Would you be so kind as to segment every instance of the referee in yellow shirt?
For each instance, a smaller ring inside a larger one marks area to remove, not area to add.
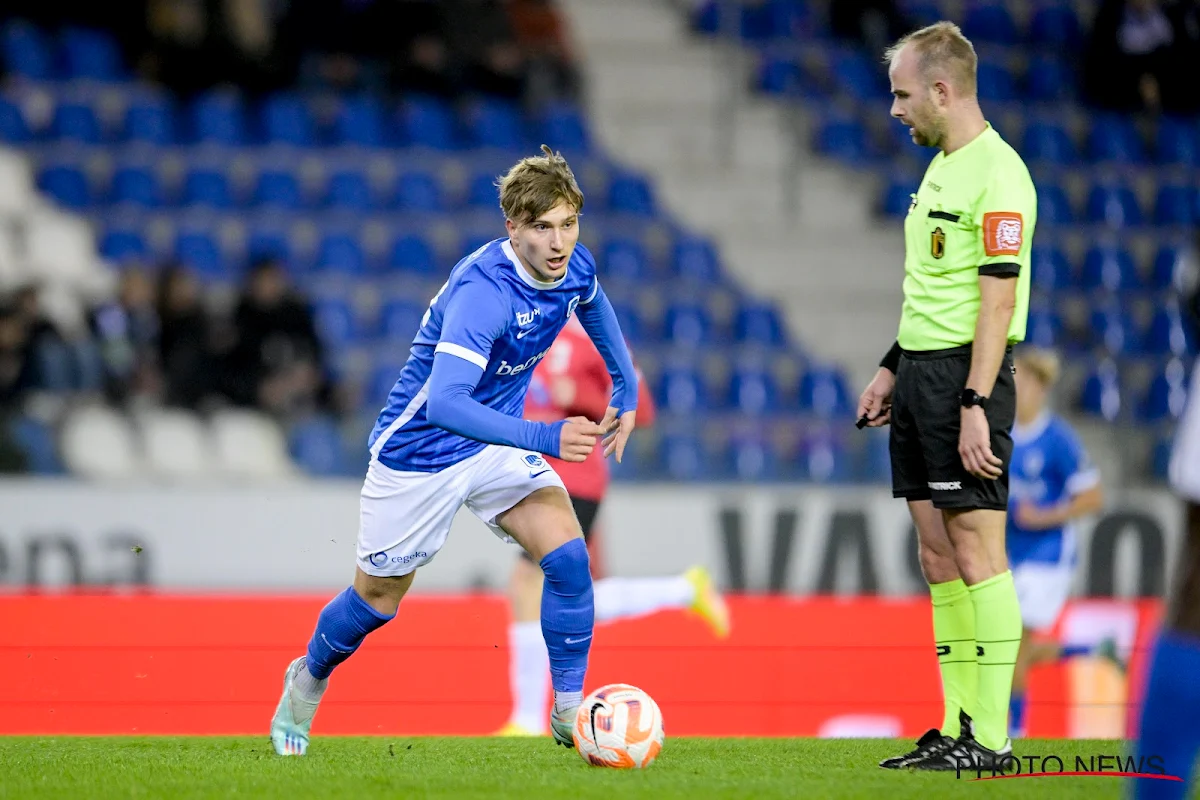
[[[1013,750],[1007,736],[1007,717],[1013,672],[1023,628],[1005,549],[1006,512],[1015,400],[1011,346],[1025,336],[1030,276],[1030,251],[1036,218],[1036,193],[1025,163],[985,120],[976,95],[977,58],[972,45],[953,23],[941,22],[907,35],[888,51],[894,117],[910,128],[915,142],[938,149],[913,197],[905,223],[904,301],[897,340],[859,400],[859,418],[872,427],[889,423],[893,495],[906,500],[918,532],[920,561],[931,591],[935,637],[946,709],[940,728],[925,733],[913,751],[880,763],[885,768],[947,769],[1003,769]]]

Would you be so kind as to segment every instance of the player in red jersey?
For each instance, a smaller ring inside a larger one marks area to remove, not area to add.
[[[603,577],[597,539],[596,518],[609,483],[609,467],[599,447],[583,462],[570,463],[547,457],[568,491],[590,552],[594,586],[596,623],[645,615],[665,609],[688,609],[700,615],[719,638],[729,635],[728,610],[705,568],[696,566],[677,576],[638,578]],[[535,371],[526,399],[525,418],[547,422],[577,416],[595,420],[603,419],[613,391],[605,362],[576,318],[569,321]],[[540,605],[543,579],[538,566],[527,557],[518,558],[508,587],[513,620],[510,625],[510,676],[513,699],[511,719],[499,733],[503,735],[540,735],[545,733],[545,705],[549,696],[548,656],[540,627]],[[645,380],[639,381],[638,428],[652,425],[655,411]]]

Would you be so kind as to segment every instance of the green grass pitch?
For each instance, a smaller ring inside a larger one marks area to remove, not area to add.
[[[658,761],[645,771],[622,772],[589,767],[572,751],[550,745],[550,739],[452,738],[315,738],[305,758],[277,758],[265,736],[261,737],[0,737],[0,798],[228,798],[504,798],[689,798],[882,798],[889,800],[959,796],[977,798],[1119,798],[1125,796],[1128,780],[1111,777],[1062,777],[979,781],[957,780],[954,775],[884,771],[875,764],[912,744],[893,740],[745,739],[669,738]],[[1123,749],[1119,742],[1024,740],[1016,754],[1055,754],[1069,762],[1076,756],[1119,755]]]

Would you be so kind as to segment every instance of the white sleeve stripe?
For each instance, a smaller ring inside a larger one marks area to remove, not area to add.
[[[1065,487],[1069,495],[1076,495],[1089,490],[1100,484],[1101,478],[1099,471],[1095,468],[1076,473],[1067,480]]]
[[[593,289],[588,297],[580,302],[581,305],[586,305],[591,303],[597,295],[599,290],[599,285],[598,278],[593,278]]]
[[[435,352],[445,353],[459,357],[485,370],[488,365],[488,359],[485,357],[463,346],[447,342],[439,342],[435,349]]]

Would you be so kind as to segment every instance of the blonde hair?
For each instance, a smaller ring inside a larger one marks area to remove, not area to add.
[[[582,211],[584,198],[573,173],[564,157],[543,144],[541,148],[543,155],[524,158],[515,165],[497,181],[501,206],[506,218],[518,226],[528,224],[563,201],[577,212]]]
[[[885,51],[885,61],[890,67],[903,48],[911,44],[918,59],[918,70],[922,76],[929,79],[936,70],[942,72],[958,90],[968,96],[975,96],[978,59],[972,43],[963,34],[960,28],[952,22],[941,21],[907,34]]]
[[[1015,362],[1019,368],[1031,374],[1042,384],[1047,387],[1054,385],[1060,376],[1061,368],[1059,357],[1053,351],[1033,346],[1027,346],[1020,349],[1015,356]]]

